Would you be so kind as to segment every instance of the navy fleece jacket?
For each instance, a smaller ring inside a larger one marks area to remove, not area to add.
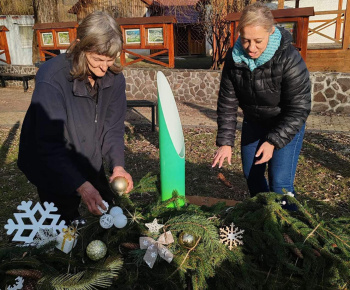
[[[85,182],[95,178],[102,166],[103,157],[111,170],[116,166],[124,166],[124,122],[126,110],[125,79],[122,73],[114,74],[109,71],[101,78],[97,102],[89,95],[84,81],[74,80],[70,77],[71,63],[66,54],[62,54],[42,64],[36,76],[36,83],[30,106],[26,114],[22,128],[19,149],[18,166],[32,183],[39,188],[53,194],[75,194],[76,189]]]

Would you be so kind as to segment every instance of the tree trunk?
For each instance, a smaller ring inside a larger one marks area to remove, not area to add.
[[[47,23],[58,22],[58,5],[57,0],[33,0],[33,4],[34,16],[35,23]],[[36,32],[34,29],[33,34],[33,44],[32,49],[33,47],[32,58],[33,64],[34,64],[40,61],[38,43]]]

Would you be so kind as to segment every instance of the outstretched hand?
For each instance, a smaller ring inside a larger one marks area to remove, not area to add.
[[[271,158],[272,158],[274,149],[274,145],[271,144],[267,142],[264,142],[260,147],[257,152],[255,156],[256,157],[260,157],[261,155],[261,158],[255,162],[255,166],[256,165],[268,162]]]
[[[219,168],[221,168],[226,158],[227,158],[228,164],[231,165],[232,151],[232,150],[231,146],[225,145],[220,147],[219,148],[214,157],[213,164],[212,162],[212,167],[214,167],[218,164],[219,164]]]
[[[80,195],[84,203],[87,205],[89,212],[96,215],[102,215],[101,211],[99,210],[97,206],[100,206],[103,210],[107,210],[107,209],[103,203],[103,200],[100,194],[90,182],[87,181],[81,185],[77,190],[78,194]]]
[[[110,176],[109,181],[110,182],[112,182],[114,178],[120,176],[124,177],[127,181],[128,182],[128,186],[125,192],[125,193],[129,193],[133,188],[133,181],[131,175],[127,172],[125,170],[122,166],[115,166],[113,170],[113,174]]]

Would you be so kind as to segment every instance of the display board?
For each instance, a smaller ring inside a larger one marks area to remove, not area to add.
[[[76,29],[78,26],[78,22],[60,22],[58,23],[41,23],[35,24],[33,28],[36,30],[36,33],[39,47],[40,61],[44,61],[51,57],[55,57],[59,52],[61,50],[67,49],[72,41],[76,40]]]
[[[121,28],[123,36],[123,49],[120,57],[122,66],[127,66],[140,61],[145,60],[164,66],[171,68],[174,68],[174,37],[173,26],[176,22],[176,18],[172,16],[155,16],[153,17],[120,18],[116,19]],[[156,56],[165,55],[163,54],[168,54],[168,64],[155,58]],[[125,55],[127,53],[138,58],[127,63]],[[151,51],[149,55],[145,55],[140,53],[135,52],[135,50],[144,50],[148,49]]]

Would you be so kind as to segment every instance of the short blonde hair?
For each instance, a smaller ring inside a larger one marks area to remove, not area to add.
[[[255,26],[259,26],[263,27],[269,32],[271,32],[273,28],[275,21],[270,9],[264,4],[260,2],[256,2],[253,4],[245,7],[240,18],[239,23],[237,27],[237,31],[240,32],[245,27],[250,25]]]
[[[71,71],[72,78],[84,79],[89,73],[88,65],[85,53],[90,52],[109,57],[116,58],[122,49],[123,42],[121,30],[115,19],[105,11],[96,11],[85,17],[77,29],[77,38],[67,50],[73,61],[73,67]],[[115,63],[108,69],[114,73],[120,72],[123,69]]]

